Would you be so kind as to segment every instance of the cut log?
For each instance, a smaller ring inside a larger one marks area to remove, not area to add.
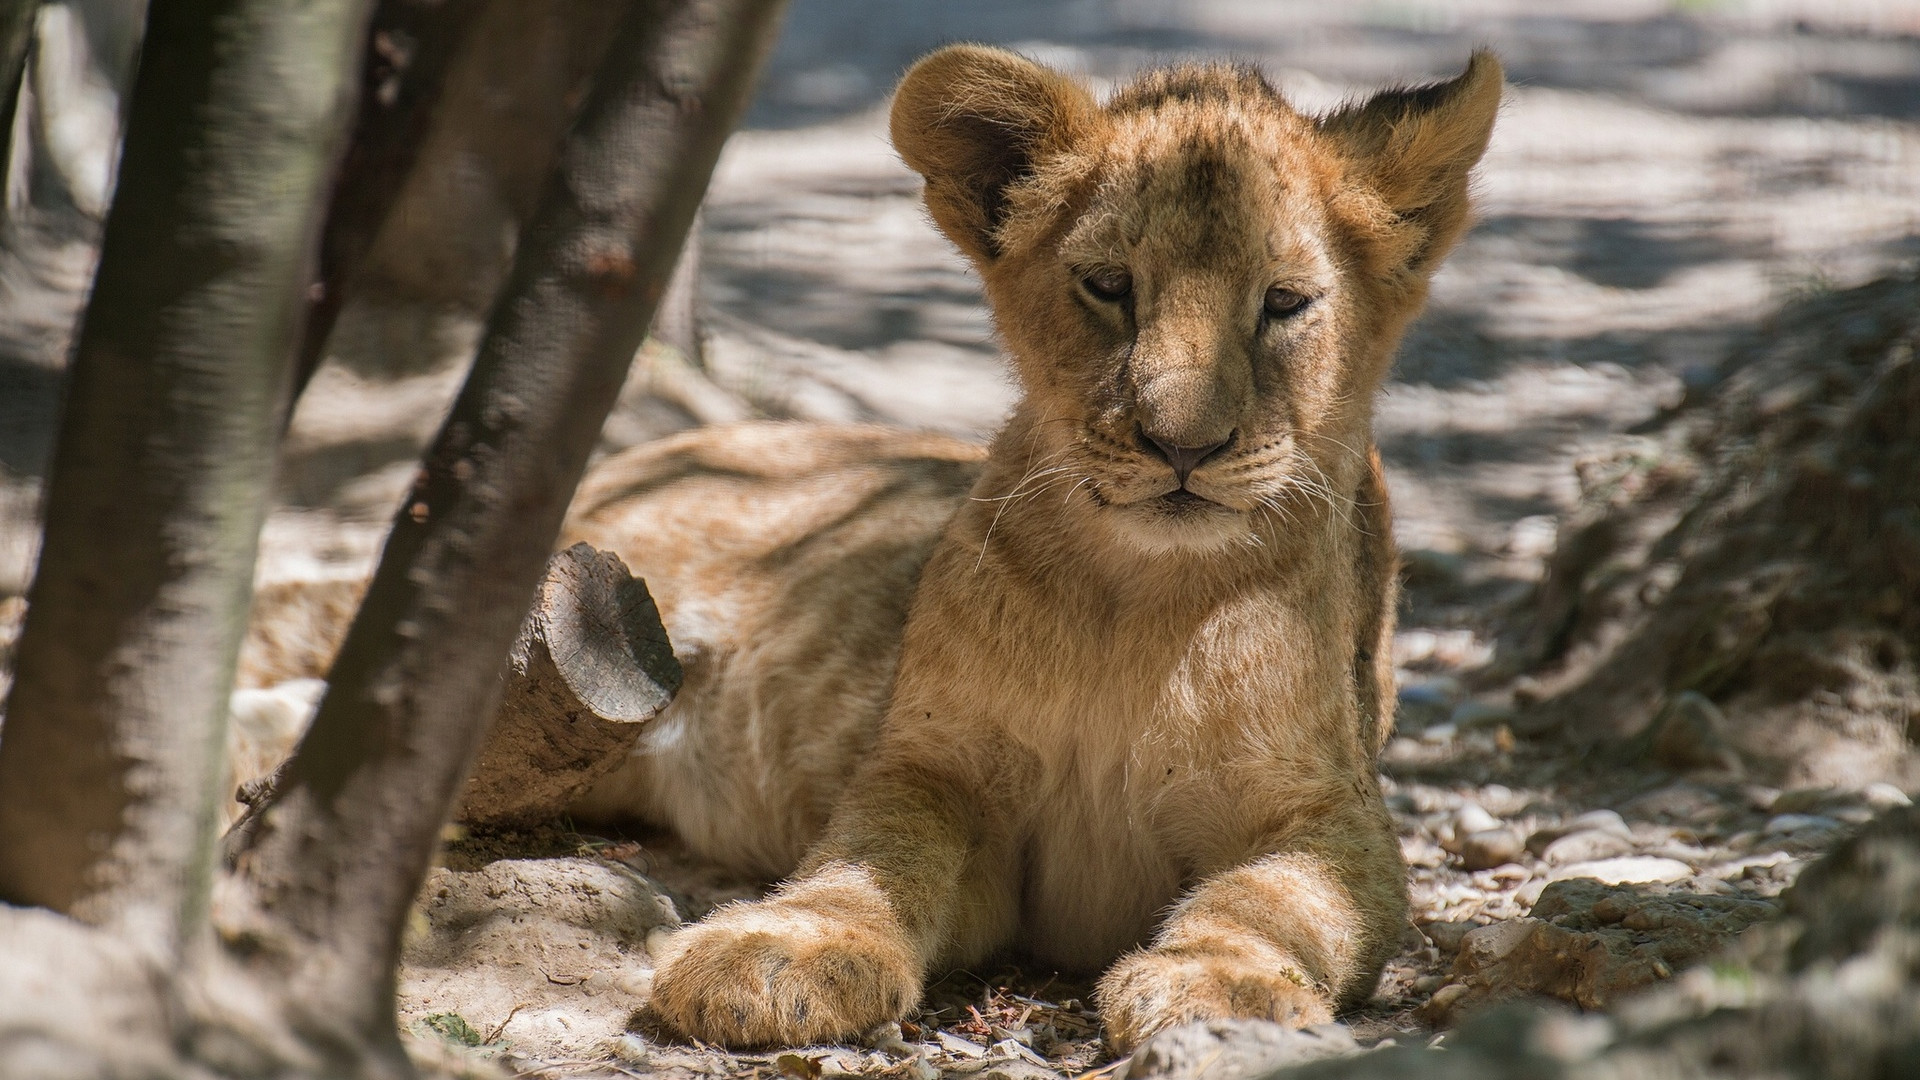
[[[633,746],[648,720],[664,708],[681,684],[682,673],[645,583],[632,577],[619,556],[580,543],[553,556],[534,603],[511,652],[501,707],[462,795],[457,818],[466,824],[502,828],[530,826],[557,816],[595,780],[614,769]]]

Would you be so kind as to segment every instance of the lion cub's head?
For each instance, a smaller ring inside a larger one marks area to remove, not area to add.
[[[1067,499],[1147,550],[1202,549],[1295,528],[1353,497],[1370,433],[1370,404],[1402,331],[1424,300],[1428,277],[1467,224],[1467,176],[1488,142],[1503,84],[1498,62],[1484,51],[1451,83],[1385,93],[1319,118],[1301,114],[1252,69],[1230,66],[1184,67],[1149,74],[1100,104],[1079,84],[1009,52],[961,45],[934,53],[907,73],[892,108],[891,133],[900,155],[926,179],[925,199],[937,224],[976,265],[1027,396],[1012,429],[1037,465],[1028,482],[1072,480]]]

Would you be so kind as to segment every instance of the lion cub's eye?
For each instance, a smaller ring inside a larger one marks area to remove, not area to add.
[[[1118,301],[1126,297],[1131,290],[1132,280],[1130,273],[1125,269],[1109,267],[1094,271],[1083,279],[1083,286],[1097,299],[1109,302]]]
[[[1275,285],[1267,290],[1264,300],[1264,312],[1268,317],[1283,318],[1297,313],[1306,307],[1310,301],[1309,297],[1296,291]]]

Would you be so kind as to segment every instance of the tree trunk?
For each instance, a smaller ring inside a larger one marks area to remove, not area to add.
[[[222,913],[227,939],[248,943],[230,956],[291,1014],[348,1046],[393,1040],[394,972],[407,913],[498,699],[501,670],[585,461],[664,288],[722,144],[745,105],[752,76],[774,35],[779,0],[658,0],[636,4],[612,46],[539,211],[526,232],[472,372],[396,521],[362,609],[345,641],[315,722],[282,773],[272,795],[235,829],[233,894],[246,907]]]
[[[372,17],[356,122],[329,206],[319,254],[318,271],[308,299],[307,315],[295,363],[293,394],[297,397],[320,365],[330,335],[370,249],[415,164],[446,80],[447,69],[484,6],[479,0],[381,0]]]
[[[701,255],[701,217],[697,215],[652,325],[651,336],[655,341],[673,347],[696,371],[705,369],[703,330],[700,321],[699,290]]]
[[[109,215],[98,275],[71,364],[66,410],[47,484],[45,540],[17,653],[17,671],[0,748],[0,899],[52,908],[119,931],[136,947],[165,957],[204,919],[222,731],[286,398],[287,377],[322,197],[344,129],[366,0],[155,0],[130,112],[121,183]]]
[[[10,167],[13,150],[12,142],[27,54],[40,4],[39,0],[0,0],[0,181],[11,174]],[[0,191],[0,228],[4,228],[7,209],[4,193]]]

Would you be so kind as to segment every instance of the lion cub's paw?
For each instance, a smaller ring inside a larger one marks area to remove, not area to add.
[[[651,1005],[657,1014],[680,1033],[728,1046],[799,1045],[855,1036],[885,1021],[901,1018],[921,997],[921,966],[895,928],[867,926],[774,901],[731,906],[667,939],[653,982]]]
[[[1144,950],[1122,957],[1101,980],[1094,996],[1111,1044],[1123,1054],[1156,1032],[1188,1021],[1233,1018],[1266,1019],[1298,1028],[1331,1021],[1332,1011],[1328,998],[1291,967],[1261,964],[1256,957],[1241,957],[1222,952]]]

